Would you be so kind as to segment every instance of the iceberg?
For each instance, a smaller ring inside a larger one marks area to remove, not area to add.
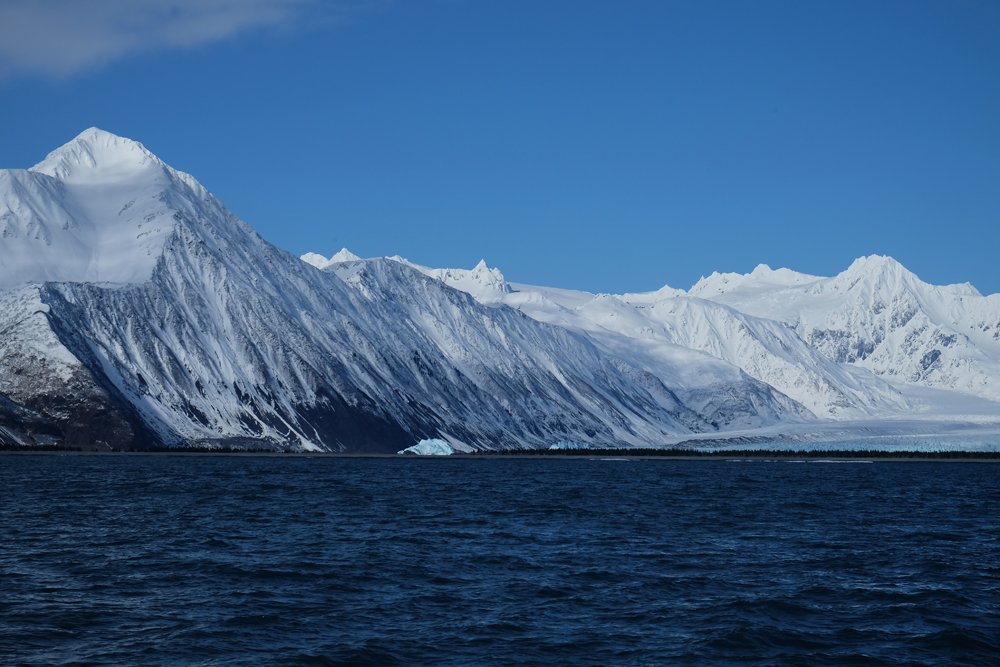
[[[560,441],[548,447],[551,450],[583,450],[590,449],[590,445],[586,444],[569,441]]]
[[[435,455],[450,455],[457,451],[445,441],[440,439],[425,439],[418,442],[418,444],[399,451],[398,454]]]

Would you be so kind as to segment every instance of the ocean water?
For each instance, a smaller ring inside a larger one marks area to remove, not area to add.
[[[592,460],[425,460],[216,456],[0,456],[0,665],[900,665],[1000,665],[1000,464],[891,462],[862,463]]]

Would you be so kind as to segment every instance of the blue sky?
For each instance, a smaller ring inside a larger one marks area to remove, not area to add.
[[[483,257],[513,281],[607,292],[653,290],[665,284],[685,288],[713,270],[747,272],[759,263],[823,275],[836,274],[862,254],[890,254],[930,283],[971,282],[984,293],[1000,292],[1000,6],[995,0],[823,2],[763,0],[759,2],[440,0],[312,2],[305,0],[92,0],[85,13],[64,0],[0,1],[0,167],[28,167],[90,125],[136,139],[173,166],[191,173],[264,237],[297,255],[311,250],[328,256],[343,246],[362,256],[399,254],[423,265],[469,268]]]

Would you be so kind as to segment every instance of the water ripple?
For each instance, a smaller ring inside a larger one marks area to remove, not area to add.
[[[634,461],[626,466],[602,460],[448,460],[3,456],[0,461],[0,663],[14,665],[653,665],[1000,665],[1000,466],[940,463],[879,463],[863,466],[730,465],[723,461]]]

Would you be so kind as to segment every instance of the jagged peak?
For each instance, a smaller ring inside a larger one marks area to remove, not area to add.
[[[733,273],[720,273],[716,271],[707,277],[702,276],[700,279],[688,292],[692,295],[706,298],[724,293],[730,291],[742,283],[747,276],[743,274]]]
[[[329,259],[330,263],[336,262],[359,261],[361,258],[348,250],[346,247],[344,247]]]
[[[481,300],[489,301],[512,291],[499,269],[489,267],[485,260],[481,260],[473,269],[436,269],[416,264],[398,255],[386,258],[386,259],[404,264],[418,270],[428,276],[441,281],[450,286],[470,294]]]
[[[892,257],[880,255],[871,255],[858,258],[842,273],[833,280],[834,284],[842,283],[846,280],[851,286],[861,284],[880,284],[890,289],[896,289],[905,284],[922,284],[919,278]]]
[[[144,171],[150,168],[169,168],[165,164],[138,142],[93,127],[86,130],[69,142],[53,151],[43,160],[31,168],[33,172],[45,174],[66,181],[97,181],[118,179],[131,173]]]
[[[683,290],[673,288],[668,285],[664,285],[663,287],[655,291],[640,293],[628,293],[622,294],[619,298],[626,303],[635,304],[651,304],[668,299],[687,295]]]

